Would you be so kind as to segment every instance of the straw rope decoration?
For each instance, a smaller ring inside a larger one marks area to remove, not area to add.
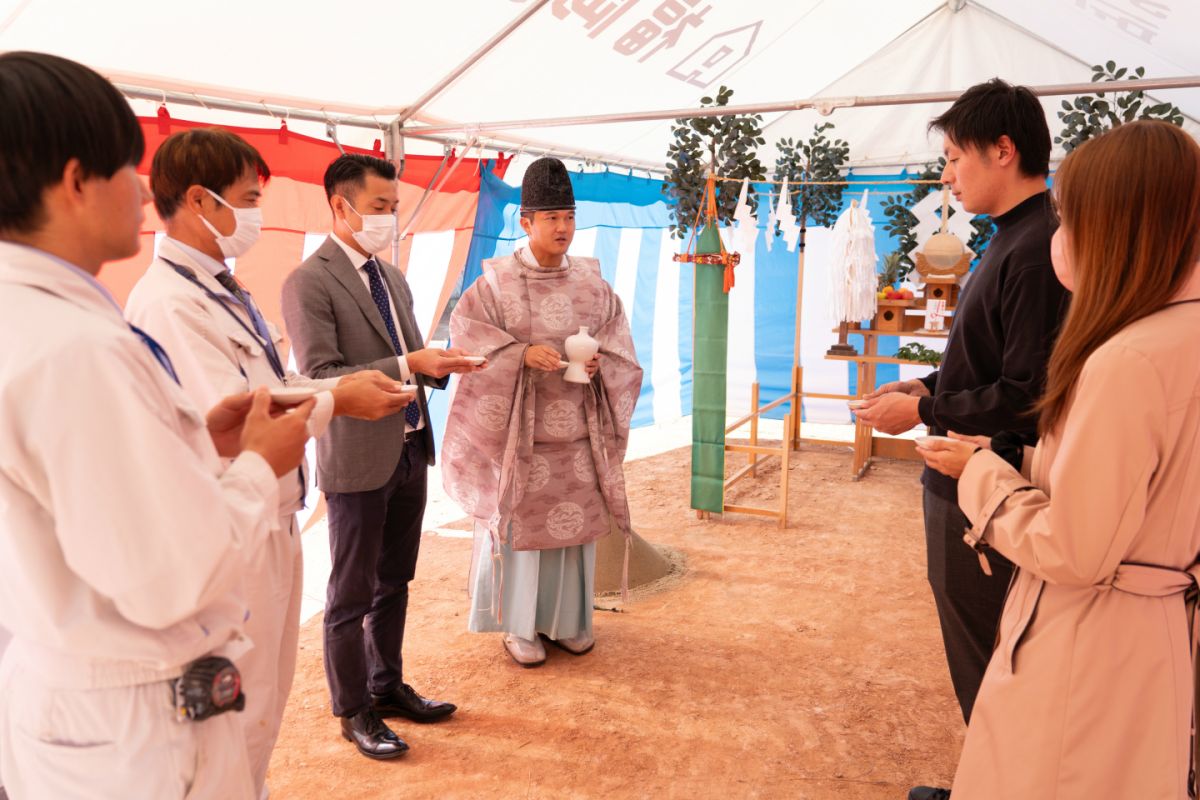
[[[705,191],[705,203],[702,209],[698,209],[686,251],[673,256],[674,262],[716,265],[725,265],[723,282],[724,292],[728,293],[733,287],[735,282],[734,269],[740,262],[740,254],[727,252],[719,231],[716,236],[720,250],[720,254],[697,254],[692,252],[703,215],[706,222],[715,224],[718,218],[715,195],[715,181],[720,179],[710,172],[707,179]]]

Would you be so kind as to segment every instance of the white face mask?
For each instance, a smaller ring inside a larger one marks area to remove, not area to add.
[[[362,231],[352,231],[353,238],[367,253],[376,254],[389,247],[395,238],[396,228],[396,218],[390,214],[374,214],[362,215],[351,205],[349,201],[344,198],[346,207],[359,216],[363,223]]]
[[[206,188],[205,190],[219,202],[231,209],[235,217],[235,230],[228,236],[223,235],[204,217],[200,216],[201,221],[214,236],[217,244],[225,258],[235,258],[247,252],[259,239],[262,227],[262,212],[259,207],[237,208],[232,206],[218,194]]]

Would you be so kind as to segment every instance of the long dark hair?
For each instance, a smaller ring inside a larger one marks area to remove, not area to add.
[[[1163,308],[1183,288],[1200,256],[1200,145],[1176,126],[1161,121],[1138,121],[1125,124],[1073,150],[1056,173],[1055,190],[1075,282],[1071,306],[1049,362],[1047,389],[1039,405],[1041,435],[1053,431],[1063,415],[1088,357],[1123,328]]]

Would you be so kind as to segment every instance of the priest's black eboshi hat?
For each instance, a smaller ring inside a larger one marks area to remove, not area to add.
[[[522,182],[521,201],[521,212],[546,211],[575,209],[575,200],[573,190],[567,170],[562,161],[551,157],[544,157],[533,162],[526,171]]]

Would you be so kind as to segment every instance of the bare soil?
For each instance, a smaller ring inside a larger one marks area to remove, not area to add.
[[[850,456],[846,449],[807,448],[791,457],[790,527],[780,532],[773,521],[733,515],[700,522],[688,507],[689,451],[685,448],[628,464],[627,473],[634,523],[643,538],[682,554],[683,570],[664,587],[635,595],[623,611],[596,611],[596,650],[579,658],[550,647],[547,664],[522,670],[507,657],[497,636],[466,632],[469,540],[426,535],[412,592],[405,652],[406,679],[423,695],[458,703],[459,711],[447,722],[422,726],[395,719],[393,727],[413,748],[403,759],[383,764],[363,758],[342,737],[329,709],[321,656],[321,616],[302,630],[298,675],[268,780],[273,798],[695,798],[902,799],[913,784],[949,785],[964,730],[950,686],[926,575],[917,464],[879,462],[860,483],[850,481]],[[778,495],[778,462],[733,489],[729,502],[770,505]]]

